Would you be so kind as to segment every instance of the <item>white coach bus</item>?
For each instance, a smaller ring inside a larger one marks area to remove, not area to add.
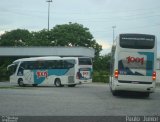
[[[27,58],[19,59],[15,61],[10,65],[8,66],[8,70],[9,70],[11,74],[10,78],[10,82],[15,84],[19,84],[19,86],[31,85],[35,86],[40,85],[54,85],[58,87],[65,85],[72,87],[73,87],[80,82],[79,81],[77,78],[78,72],[78,58],[74,57],[62,57],[64,58],[58,57],[35,57],[31,58]]]
[[[114,42],[112,47],[111,58],[111,66],[110,87],[111,91],[113,95],[117,95],[119,91],[135,91],[144,93],[145,96],[148,97],[150,93],[154,92],[155,91],[156,79],[156,69],[157,49],[157,45],[156,38],[154,35],[140,34],[120,34]]]
[[[92,59],[89,57],[79,57],[78,60],[79,64],[78,65],[79,69],[78,76],[79,82],[83,84],[84,83],[92,83],[92,78],[93,70]]]

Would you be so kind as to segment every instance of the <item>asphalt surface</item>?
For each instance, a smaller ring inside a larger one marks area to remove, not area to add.
[[[0,82],[0,115],[26,116],[111,116],[142,115],[140,116],[148,115],[152,116],[153,115],[160,115],[160,88],[157,88],[155,93],[152,93],[148,99],[140,95],[130,93],[124,94],[119,95],[121,96],[113,96],[110,92],[108,84],[87,84],[79,85],[73,88],[67,87],[57,88],[53,86],[28,87],[24,87],[12,86],[7,82]]]

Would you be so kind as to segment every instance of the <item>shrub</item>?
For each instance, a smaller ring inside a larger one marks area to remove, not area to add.
[[[101,71],[97,72],[99,71],[94,71],[93,76],[93,82],[98,82],[109,83],[109,73],[105,71]]]

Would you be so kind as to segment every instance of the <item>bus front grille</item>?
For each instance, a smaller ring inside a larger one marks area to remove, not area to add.
[[[74,76],[69,76],[68,79],[68,83],[74,83]]]

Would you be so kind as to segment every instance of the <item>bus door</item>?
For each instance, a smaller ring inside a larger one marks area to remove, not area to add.
[[[34,79],[33,76],[34,78],[33,74],[34,74],[32,70],[24,70],[23,72],[24,82],[31,84],[35,83],[34,82]]]
[[[16,74],[16,72],[18,64],[12,64],[8,66],[7,69],[8,72],[10,76],[10,82],[13,83],[17,81],[16,77],[17,79]]]
[[[33,66],[32,62],[28,61],[25,61],[21,63],[18,70],[17,76],[22,77],[24,82],[24,83],[29,84],[33,84],[34,83],[33,74],[34,76],[33,70]]]

